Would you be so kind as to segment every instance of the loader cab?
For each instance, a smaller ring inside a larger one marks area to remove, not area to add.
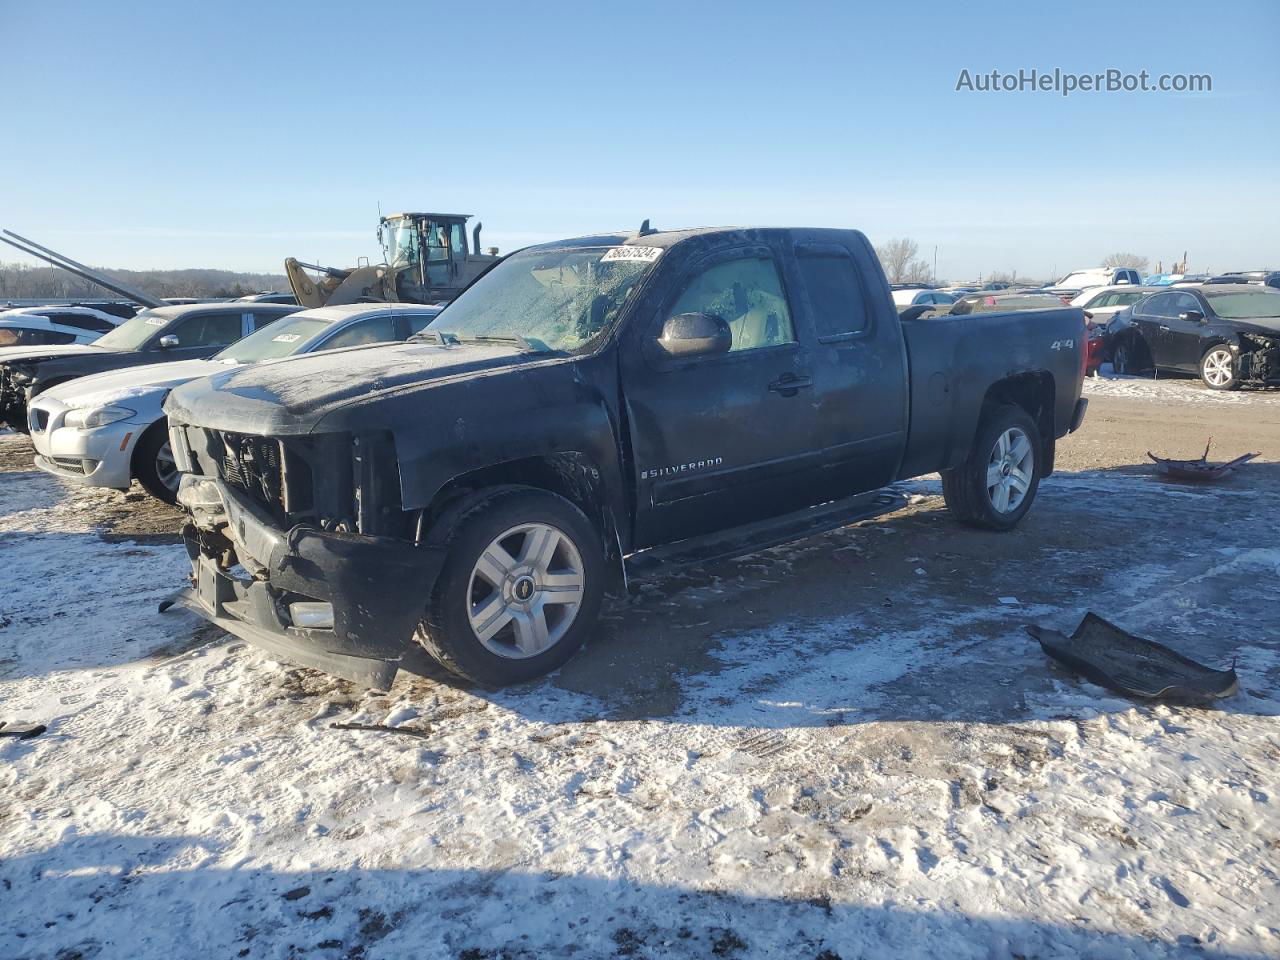
[[[398,300],[413,302],[430,302],[435,299],[450,299],[474,277],[476,259],[469,248],[466,224],[471,215],[423,213],[403,213],[380,218],[379,237],[386,263],[394,270]]]

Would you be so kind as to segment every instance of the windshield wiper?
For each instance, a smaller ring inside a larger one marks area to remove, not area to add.
[[[490,342],[507,342],[517,344],[522,352],[554,352],[550,346],[538,338],[531,338],[518,334],[514,335],[479,335],[468,338],[475,341]]]
[[[459,345],[461,341],[457,334],[440,330],[424,329],[413,335],[409,340],[427,340],[434,339],[441,346],[445,347],[453,345]]]

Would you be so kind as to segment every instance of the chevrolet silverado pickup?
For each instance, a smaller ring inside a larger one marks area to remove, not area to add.
[[[498,262],[408,343],[230,371],[175,388],[166,402],[192,571],[189,586],[171,600],[288,661],[385,688],[416,641],[454,673],[491,686],[531,679],[564,663],[592,632],[605,589],[683,564],[743,553],[891,511],[906,500],[891,483],[941,470],[946,505],[963,523],[1004,531],[1020,522],[1053,466],[1056,441],[1081,424],[1085,323],[1079,308],[926,317],[898,310],[868,239],[852,229],[702,229],[582,237],[528,248]]]

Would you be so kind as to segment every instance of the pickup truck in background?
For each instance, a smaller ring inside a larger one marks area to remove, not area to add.
[[[408,343],[240,369],[177,387],[166,401],[192,567],[190,587],[172,600],[285,659],[384,688],[415,641],[455,673],[493,686],[528,679],[564,664],[592,631],[605,589],[680,564],[743,553],[891,511],[906,500],[888,484],[941,470],[946,506],[963,523],[1004,531],[1020,522],[1054,463],[1055,441],[1081,424],[1085,325],[1078,307],[900,320],[876,256],[864,235],[848,229],[707,229],[584,237],[528,248],[497,263]]]

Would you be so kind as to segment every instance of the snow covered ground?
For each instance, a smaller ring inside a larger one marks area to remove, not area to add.
[[[1088,397],[1107,396],[1202,404],[1226,404],[1235,405],[1268,404],[1280,406],[1280,389],[1245,388],[1234,391],[1212,391],[1198,379],[1173,375],[1155,378],[1113,374],[1109,363],[1104,365],[1099,375],[1085,380],[1084,393]]]
[[[0,719],[47,722],[43,737],[0,744],[0,958],[314,957],[319,958],[761,957],[818,958],[1278,957],[1280,940],[1280,478],[1269,461],[1216,488],[1173,487],[1134,467],[1061,473],[1047,481],[1025,529],[1005,537],[959,531],[943,513],[935,479],[914,483],[912,507],[885,519],[736,562],[612,603],[601,637],[556,678],[498,693],[405,673],[389,693],[360,693],[339,680],[278,664],[179,611],[160,615],[155,606],[183,577],[185,552],[173,543],[104,537],[99,520],[121,494],[68,490],[37,472],[0,472]],[[1086,607],[1217,666],[1237,658],[1242,690],[1215,710],[1136,704],[1054,668],[1022,630],[1031,621],[1070,630]],[[21,464],[24,438],[0,434],[0,459]],[[1103,393],[1129,381],[1090,381],[1091,395]],[[333,723],[374,724],[394,731],[337,729]]]

